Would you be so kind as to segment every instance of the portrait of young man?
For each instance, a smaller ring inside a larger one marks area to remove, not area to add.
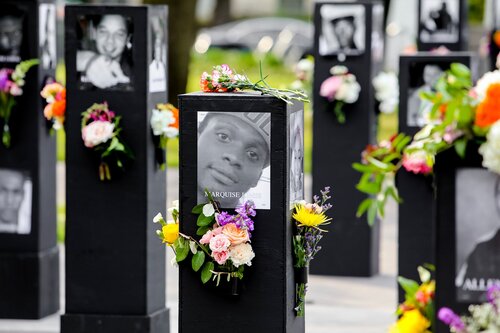
[[[271,114],[259,112],[198,112],[198,136],[197,169],[198,203],[206,202],[205,190],[210,191],[215,200],[219,201],[221,208],[233,208],[245,200],[253,200],[257,209],[270,209],[270,162]]]
[[[455,282],[457,301],[467,303],[477,303],[486,301],[486,292],[489,286],[500,283],[500,177],[484,169],[466,169],[458,170],[456,178],[456,276]]]
[[[30,232],[31,226],[31,201],[32,185],[31,181],[24,172],[6,169],[0,169],[0,233],[26,234]]]
[[[21,61],[23,41],[23,31],[24,21],[26,14],[25,12],[16,6],[12,5],[2,5],[2,9],[0,12],[0,62],[17,62]]]
[[[428,117],[432,107],[431,103],[421,98],[420,95],[423,92],[434,92],[434,87],[440,77],[444,74],[444,70],[437,64],[418,64],[410,69],[410,78],[413,78],[413,82],[410,82],[408,91],[407,110],[407,126],[414,127],[424,127],[428,122]]]
[[[438,42],[448,43],[457,42],[459,37],[459,26],[460,4],[460,0],[420,0],[420,37],[421,41],[431,43],[440,43]]]
[[[133,43],[132,39],[133,31],[133,25],[131,19],[125,16],[116,14],[107,14],[105,15],[92,15],[80,17],[77,29],[77,35],[79,39],[79,47],[77,51],[77,55],[76,64],[80,82],[80,90],[104,89],[128,91],[133,90],[133,78],[132,74],[133,64],[132,51]]]
[[[290,198],[290,207],[296,202],[300,200],[304,200],[304,166],[303,162],[304,156],[304,137],[303,112],[302,110],[291,114],[290,119],[290,182],[289,186]]]
[[[153,59],[149,67],[149,92],[158,92],[165,91],[167,83],[166,74],[166,67],[167,51],[165,39],[166,29],[164,20],[160,16],[151,17],[151,22],[153,55]]]
[[[322,23],[321,26],[321,33],[319,39],[319,52],[321,56],[332,55],[358,55],[364,53],[365,43],[365,31],[366,27],[365,16],[365,9],[363,5],[343,5],[328,4],[321,6],[320,11]]]
[[[40,57],[40,61],[42,68],[46,69],[50,69],[55,68],[56,64],[56,6],[53,4],[40,4],[39,9],[40,18],[39,21],[39,29]]]

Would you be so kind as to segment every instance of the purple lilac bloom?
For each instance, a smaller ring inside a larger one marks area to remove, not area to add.
[[[490,303],[494,305],[496,305],[496,301],[500,299],[500,285],[496,284],[488,288],[487,293],[487,298]]]
[[[253,217],[256,216],[255,205],[253,202],[253,201],[248,200],[243,203],[238,205],[235,210],[238,214],[242,215],[251,216]]]
[[[11,82],[9,78],[11,73],[12,73],[12,70],[6,69],[1,69],[0,72],[0,90],[6,92],[8,92],[10,89]]]
[[[224,211],[219,214],[218,214],[216,218],[219,225],[222,226],[223,226],[229,223],[234,223],[234,217],[225,211]]]
[[[438,314],[438,318],[444,323],[455,329],[458,332],[464,332],[465,328],[465,325],[459,316],[452,311],[451,309],[444,307],[439,310]]]

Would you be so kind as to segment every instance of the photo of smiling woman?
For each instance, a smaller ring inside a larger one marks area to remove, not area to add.
[[[271,117],[270,113],[245,112],[198,112],[198,132],[197,191],[198,203],[206,202],[205,189],[211,192],[215,200],[220,202],[221,208],[232,209],[245,200],[253,200],[257,209],[270,209],[270,157]]]
[[[77,34],[79,45],[77,52],[76,64],[80,82],[79,87],[82,90],[104,89],[128,91],[132,89],[133,78],[132,73],[133,64],[132,57],[132,45],[133,25],[131,19],[122,15],[112,14],[96,15],[81,16],[78,21]]]

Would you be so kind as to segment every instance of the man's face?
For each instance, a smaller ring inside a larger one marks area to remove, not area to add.
[[[0,17],[0,54],[5,55],[19,55],[22,41],[22,19],[11,16]]]
[[[103,55],[110,57],[111,59],[119,61],[128,41],[128,32],[124,16],[119,15],[104,15],[97,27],[96,32],[96,47],[98,52]]]
[[[336,35],[339,42],[339,44],[342,48],[347,47],[349,46],[353,38],[354,32],[354,25],[350,22],[346,20],[340,20],[335,24],[334,29]]]
[[[2,223],[13,224],[17,224],[18,212],[24,197],[24,191],[23,189],[24,179],[21,173],[9,171],[0,171],[0,220]]]
[[[302,167],[303,153],[302,142],[300,134],[297,131],[295,136],[294,134],[294,137],[292,149],[291,164],[291,168],[294,174],[297,175],[302,173]]]
[[[443,73],[443,71],[437,66],[431,65],[427,65],[424,69],[423,77],[425,84],[431,87],[433,87],[437,82]]]
[[[198,187],[202,192],[206,187],[209,191],[230,192],[246,192],[251,188],[256,186],[261,176],[268,154],[268,147],[263,137],[253,128],[243,120],[229,115],[217,115],[210,119],[200,134],[198,140]]]

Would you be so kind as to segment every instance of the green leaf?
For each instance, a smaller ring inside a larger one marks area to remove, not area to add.
[[[467,140],[466,138],[462,138],[454,142],[454,147],[457,153],[461,158],[465,158],[467,144]]]
[[[185,260],[188,255],[190,251],[188,241],[186,241],[183,237],[179,237],[174,244],[174,247],[176,251],[176,261],[179,262]]]
[[[197,226],[202,227],[210,225],[214,221],[214,217],[213,215],[208,217],[203,215],[204,214],[200,214],[198,217],[197,222]]]
[[[371,206],[372,202],[375,199],[369,198],[365,198],[360,204],[357,209],[356,215],[357,217],[361,217],[368,209]]]
[[[371,227],[374,224],[377,216],[377,201],[375,200],[373,200],[368,210],[367,219],[368,217],[368,223]]]
[[[468,67],[462,64],[458,63],[452,63],[450,66],[450,68],[451,72],[457,76],[464,78],[470,78],[471,74],[471,73]]]
[[[417,291],[419,289],[419,285],[416,281],[399,276],[398,278],[398,282],[407,295],[414,295]]]
[[[205,260],[205,253],[202,251],[198,251],[197,253],[193,255],[192,260],[192,269],[196,272],[201,268]]]
[[[195,214],[201,214],[203,209],[203,206],[206,204],[202,203],[204,204],[199,204],[195,206],[192,210],[192,213]]]
[[[207,283],[210,279],[212,275],[212,272],[210,272],[214,269],[214,265],[213,262],[206,262],[203,266],[201,273],[201,279],[203,283],[203,284]]]
[[[376,185],[378,184],[367,182],[361,182],[356,185],[356,187],[357,189],[362,192],[368,194],[374,194],[372,195],[378,194],[378,193],[380,190],[380,186]]]
[[[202,236],[208,231],[211,229],[210,226],[202,226],[204,227],[199,227],[197,230],[196,235],[201,236]]]
[[[363,173],[370,172],[370,173],[375,171],[375,167],[374,169],[373,166],[369,165],[367,165],[360,163],[353,163],[352,165],[353,169],[359,172]]]

